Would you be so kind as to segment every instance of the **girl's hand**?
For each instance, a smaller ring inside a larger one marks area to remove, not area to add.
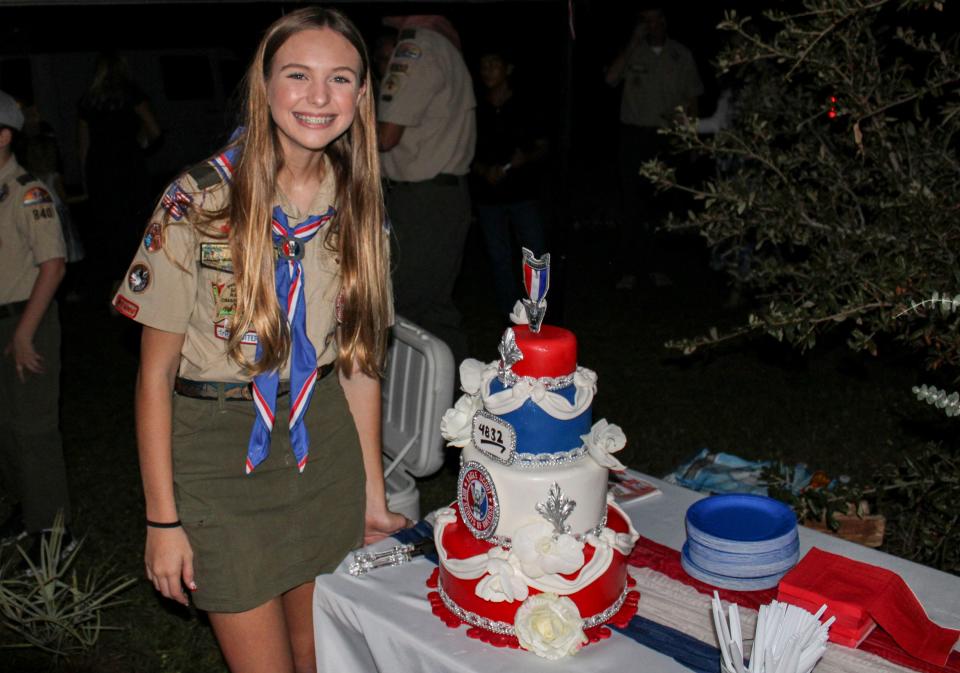
[[[367,511],[365,522],[364,545],[370,544],[390,535],[403,528],[412,527],[415,523],[403,515],[384,509],[381,512]]]
[[[183,589],[184,584],[192,591],[197,590],[193,574],[193,553],[185,532],[182,527],[167,529],[152,528],[148,527],[145,552],[146,575],[157,591],[167,598],[177,601],[185,606],[189,606],[189,597]]]

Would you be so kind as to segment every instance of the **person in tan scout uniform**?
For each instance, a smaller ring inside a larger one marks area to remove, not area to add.
[[[338,12],[311,7],[288,14],[269,28],[249,69],[244,125],[224,152],[185,173],[166,190],[113,304],[119,312],[144,324],[136,396],[137,430],[147,516],[146,575],[164,596],[206,610],[230,670],[271,673],[315,670],[311,593],[315,575],[333,570],[350,549],[390,534],[409,522],[387,509],[381,459],[379,378],[385,355],[387,330],[393,319],[389,280],[389,243],[385,234],[368,58],[357,30]]]
[[[606,73],[606,83],[611,86],[623,85],[620,116],[619,168],[622,193],[622,211],[619,223],[621,267],[625,274],[617,285],[621,289],[633,289],[638,271],[651,272],[657,259],[654,234],[663,210],[650,182],[639,175],[639,168],[646,161],[658,155],[664,156],[669,149],[668,137],[657,134],[657,129],[670,125],[676,117],[678,107],[683,107],[688,116],[697,116],[697,97],[704,92],[691,51],[668,37],[666,16],[661,8],[652,7],[641,11],[629,43],[611,64]],[[660,273],[653,273],[652,278],[657,285],[668,280]]]
[[[441,16],[388,17],[384,22],[399,29],[397,41],[379,96],[378,112],[381,158],[384,174],[388,179],[386,202],[396,240],[397,256],[394,275],[397,312],[443,339],[451,347],[457,362],[466,357],[466,341],[460,330],[460,315],[452,301],[452,291],[459,271],[470,219],[470,204],[467,180],[476,142],[475,99],[472,82],[460,50],[459,37],[451,24]]]
[[[20,167],[12,150],[14,135],[22,129],[24,118],[12,96],[0,91],[0,343],[4,347],[0,373],[0,472],[4,494],[12,495],[16,505],[2,528],[3,544],[17,541],[37,563],[40,558],[40,544],[51,528],[59,510],[69,522],[70,512],[59,424],[60,332],[56,304],[53,297],[65,273],[65,247],[54,201],[46,186]],[[74,544],[69,532],[65,534],[64,551]]]

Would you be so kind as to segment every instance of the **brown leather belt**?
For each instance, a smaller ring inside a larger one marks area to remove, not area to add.
[[[253,396],[251,383],[235,382],[220,382],[196,381],[177,376],[174,385],[174,391],[179,395],[196,399],[238,401],[252,401]],[[330,363],[318,367],[317,381],[323,379],[334,370],[334,364]],[[289,381],[281,381],[278,388],[278,398],[290,393]]]

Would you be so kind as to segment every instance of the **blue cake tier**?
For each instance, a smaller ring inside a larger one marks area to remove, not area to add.
[[[511,412],[499,415],[501,419],[511,424],[515,431],[517,440],[516,451],[522,454],[539,454],[565,452],[581,447],[583,443],[581,436],[589,433],[592,426],[592,404],[577,416],[568,420],[557,419],[538,406],[533,399],[527,399],[522,406]],[[553,391],[573,403],[576,392],[574,384]],[[490,394],[496,394],[506,388],[498,378],[490,382]]]

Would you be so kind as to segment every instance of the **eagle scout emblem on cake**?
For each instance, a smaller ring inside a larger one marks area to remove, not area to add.
[[[151,276],[149,267],[141,263],[133,266],[128,274],[128,286],[131,291],[135,293],[141,293],[145,291],[149,285]]]
[[[459,475],[459,498],[460,511],[464,522],[478,539],[487,539],[493,535],[499,519],[499,505],[493,480],[485,467],[477,462],[471,461],[464,464]]]

